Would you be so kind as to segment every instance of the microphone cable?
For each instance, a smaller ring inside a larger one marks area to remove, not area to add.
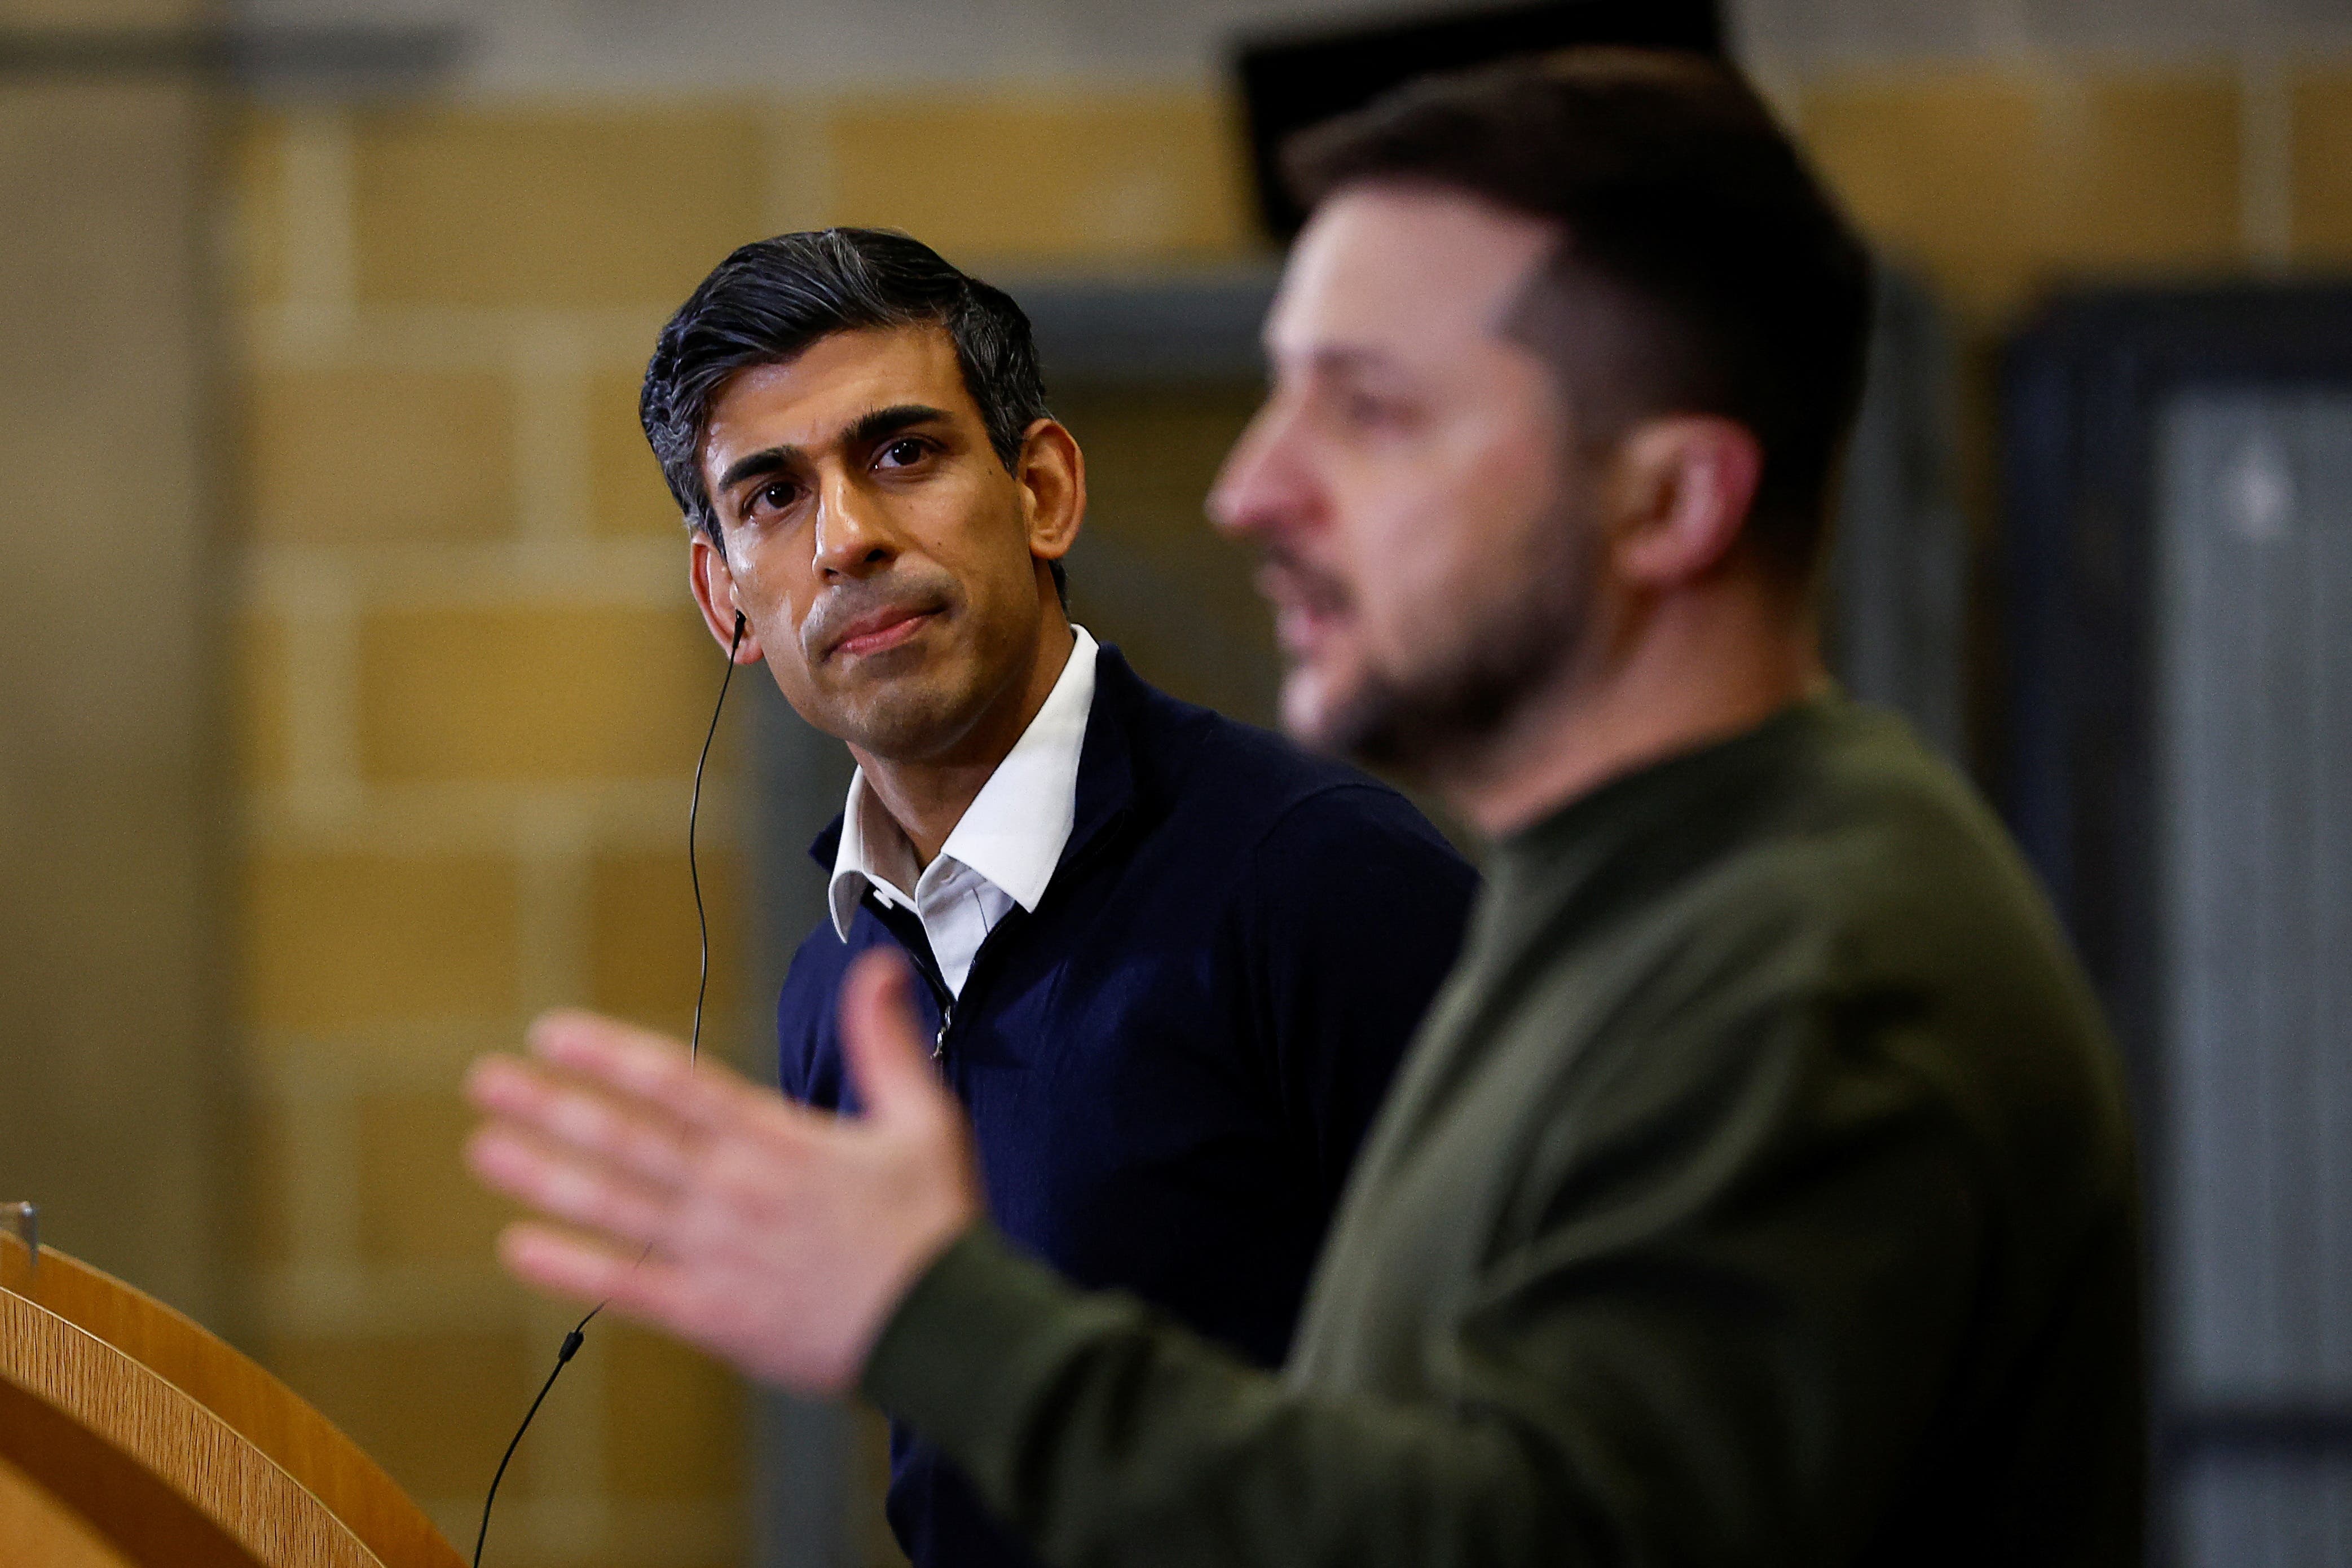
[[[694,770],[687,836],[687,855],[699,937],[698,977],[689,1039],[689,1065],[698,1062],[709,968],[709,934],[696,853],[696,832],[704,776],[746,624],[743,613],[738,609],[727,653],[727,662],[708,731]],[[472,1568],[479,1568],[490,1516],[502,1479],[523,1437],[562,1372],[583,1344],[585,1330],[608,1303],[600,1301],[564,1336],[554,1364],[505,1450],[488,1489],[472,1558]],[[638,1262],[652,1250],[650,1242]]]

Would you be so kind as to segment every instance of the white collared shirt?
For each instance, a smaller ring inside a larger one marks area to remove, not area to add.
[[[1015,904],[1033,911],[1043,896],[1074,827],[1078,766],[1095,687],[1097,644],[1083,627],[1074,627],[1075,646],[1044,705],[966,810],[932,861],[918,872],[913,847],[858,772],[852,778],[844,814],[844,827],[827,893],[835,931],[845,942],[860,901],[869,888],[886,905],[910,908],[917,913],[950,994],[959,997],[982,942]]]

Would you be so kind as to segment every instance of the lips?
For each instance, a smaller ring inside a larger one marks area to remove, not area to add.
[[[851,621],[832,642],[827,656],[862,657],[886,651],[910,640],[938,614],[935,608],[902,605],[876,609]]]
[[[1334,577],[1308,568],[1289,554],[1269,552],[1258,574],[1257,587],[1275,611],[1276,638],[1283,650],[1293,658],[1305,658],[1349,612],[1349,595]]]

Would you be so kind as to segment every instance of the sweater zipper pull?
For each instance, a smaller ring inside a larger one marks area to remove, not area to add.
[[[953,1004],[950,1003],[942,1006],[940,1023],[935,1037],[934,1047],[931,1056],[935,1061],[942,1058],[946,1040],[952,1016]]]

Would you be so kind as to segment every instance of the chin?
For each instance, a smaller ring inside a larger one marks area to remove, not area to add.
[[[845,705],[836,736],[875,755],[908,762],[929,758],[954,744],[971,726],[976,704],[971,693],[956,690],[950,682],[904,677],[885,683],[864,702]]]

